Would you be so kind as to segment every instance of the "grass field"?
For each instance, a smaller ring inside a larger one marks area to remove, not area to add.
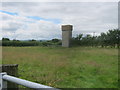
[[[107,48],[100,48],[80,47],[64,48],[60,47],[3,47],[3,64],[19,64],[19,77],[24,79],[28,80],[47,85],[59,88],[117,88],[118,86],[118,51],[117,49]]]

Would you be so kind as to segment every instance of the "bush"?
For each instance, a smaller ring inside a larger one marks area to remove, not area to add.
[[[42,46],[49,46],[53,44],[50,42],[42,42]]]
[[[3,41],[2,44],[2,46],[38,46],[39,44],[39,42],[35,42],[23,41]]]

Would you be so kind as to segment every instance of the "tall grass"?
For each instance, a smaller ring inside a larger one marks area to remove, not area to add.
[[[24,79],[28,80],[47,85],[59,88],[117,88],[118,78],[118,50],[116,49],[108,48],[100,48],[80,47],[65,48],[59,47],[12,47],[3,47],[3,64],[19,64],[19,77]]]

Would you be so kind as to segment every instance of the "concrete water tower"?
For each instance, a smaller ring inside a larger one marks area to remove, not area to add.
[[[71,46],[72,32],[73,26],[71,25],[62,25],[62,47],[70,47]]]

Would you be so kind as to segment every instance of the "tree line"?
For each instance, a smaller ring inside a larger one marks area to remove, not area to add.
[[[82,35],[84,34],[79,34],[75,37],[72,38],[72,42],[70,42],[74,45],[87,46],[94,46],[107,47],[107,46],[112,47],[118,47],[119,49],[120,43],[120,30],[118,29],[112,29],[114,30],[109,30],[105,33],[102,33],[98,36],[92,36],[89,34],[88,34],[85,36]]]
[[[75,37],[72,38],[71,42],[72,46],[85,46],[100,47],[109,47],[107,46],[112,47],[118,47],[119,49],[120,45],[120,30],[118,29],[111,29],[113,30],[109,30],[105,33],[102,33],[98,36],[93,36],[89,34],[85,35],[83,34],[79,34]],[[13,39],[15,40],[11,40],[8,38],[2,38],[2,44],[0,44],[0,45],[5,46],[61,46],[62,42],[61,40],[55,38],[55,39],[43,41],[39,41],[32,39],[33,40],[23,41],[17,40]]]
[[[49,40],[41,41],[43,40],[38,41],[33,39],[32,40],[28,40],[24,41],[17,40],[13,39],[15,40],[11,40],[8,38],[2,38],[2,44],[0,44],[0,45],[5,46],[21,46],[19,47],[26,46],[57,46],[62,44],[61,41],[62,40],[56,39]]]

